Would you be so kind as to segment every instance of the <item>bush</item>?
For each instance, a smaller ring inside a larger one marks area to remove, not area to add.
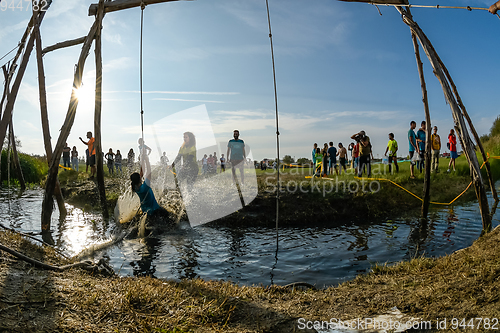
[[[500,116],[496,116],[498,117],[494,120],[492,128],[490,129],[490,133],[489,137],[493,137],[499,135],[500,135]]]
[[[44,163],[42,159],[22,153],[18,154],[22,171],[26,183],[40,183],[44,175],[47,173],[48,169],[46,162]],[[1,181],[3,182],[7,181],[8,177],[7,162],[7,154],[6,150],[2,150],[1,161]],[[18,182],[18,173],[14,166],[13,162],[13,155],[11,151],[10,162],[11,160],[10,169],[10,173],[11,183],[14,184],[17,182],[11,180],[15,179]]]

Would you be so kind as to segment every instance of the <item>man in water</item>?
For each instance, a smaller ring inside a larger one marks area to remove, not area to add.
[[[226,156],[231,163],[231,169],[233,178],[233,182],[237,181],[235,169],[236,167],[239,168],[241,177],[241,184],[244,185],[244,162],[246,158],[245,149],[245,145],[243,140],[239,139],[239,130],[234,130],[233,135],[234,139],[231,139],[228,143],[228,147]]]
[[[143,213],[148,213],[148,220],[160,226],[172,226],[173,224],[170,215],[167,210],[160,206],[157,202],[151,187],[151,168],[148,156],[144,153],[141,159],[141,166],[140,173],[134,172],[130,177],[132,190],[139,196],[141,209]],[[143,173],[144,166],[146,169],[146,174]],[[142,180],[143,175],[144,175],[144,182]]]

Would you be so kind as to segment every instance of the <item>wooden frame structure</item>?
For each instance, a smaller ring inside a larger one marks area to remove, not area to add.
[[[31,54],[35,43],[37,60],[42,127],[46,153],[49,165],[49,172],[47,178],[42,210],[42,231],[49,231],[52,212],[53,195],[55,196],[61,215],[67,214],[57,177],[60,157],[64,146],[72,127],[78,105],[76,90],[81,88],[84,65],[93,41],[95,40],[96,80],[94,127],[96,154],[97,180],[103,216],[108,217],[105,195],[101,138],[101,106],[102,68],[101,37],[102,23],[105,13],[137,7],[144,9],[146,5],[177,1],[179,0],[99,0],[98,4],[92,4],[89,8],[89,16],[95,15],[95,20],[86,36],[56,44],[42,49],[42,42],[39,28],[45,15],[45,11],[34,12],[23,36],[17,54],[8,67],[4,66],[5,85],[2,99],[0,103],[1,118],[0,125],[0,143],[5,139],[7,128],[10,128],[10,135],[13,139],[12,113],[17,95]],[[498,198],[485,152],[468,114],[461,100],[456,87],[449,73],[431,43],[411,15],[408,0],[340,0],[350,2],[362,2],[371,4],[392,5],[399,11],[405,24],[410,27],[422,92],[427,128],[427,137],[430,138],[431,130],[430,112],[427,100],[427,92],[419,50],[419,42],[426,54],[442,87],[446,100],[450,106],[457,133],[461,142],[470,167],[472,180],[479,203],[484,230],[491,228],[491,220],[488,203],[474,144],[469,135],[468,125],[485,163],[491,189],[496,203]],[[42,56],[49,52],[79,44],[83,44],[74,75],[73,88],[67,113],[54,150],[51,145],[48,118],[43,61]],[[426,140],[424,192],[421,216],[426,217],[429,205],[430,173],[430,140]],[[47,10],[53,1],[47,0]],[[23,53],[23,57],[18,67],[17,62]],[[14,160],[18,153],[14,147]],[[16,69],[17,74],[12,82]]]
[[[423,31],[413,19],[408,0],[340,0],[348,2],[361,2],[376,5],[393,5],[401,15],[404,23],[410,27],[422,92],[426,122],[426,134],[427,138],[425,152],[425,169],[424,188],[422,208],[422,217],[426,219],[430,202],[430,157],[431,145],[430,141],[431,133],[431,122],[427,96],[427,92],[419,50],[419,42],[427,56],[437,78],[441,85],[447,102],[450,106],[455,128],[469,164],[472,181],[479,204],[483,227],[483,231],[489,231],[491,227],[491,217],[487,198],[478,160],[475,151],[475,146],[470,137],[466,121],[483,158],[491,190],[496,204],[499,200],[492,177],[489,163],[482,144],[470,118],[462,102],[457,89],[447,69],[434,48],[432,44]]]

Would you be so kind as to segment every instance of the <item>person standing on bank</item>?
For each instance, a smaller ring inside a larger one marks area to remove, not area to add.
[[[421,128],[417,131],[416,135],[416,139],[419,150],[419,161],[417,161],[417,168],[421,174],[422,172],[424,167],[425,161],[425,155],[426,133],[426,122],[422,120],[421,124]]]
[[[397,142],[394,138],[394,134],[393,133],[389,133],[389,140],[384,156],[387,156],[388,152],[389,153],[388,160],[389,169],[389,173],[392,173],[392,162],[393,160],[396,169],[396,173],[400,172],[399,171],[399,168],[397,162],[397,154],[398,146]]]
[[[220,161],[221,169],[220,173],[225,172],[225,168],[226,160],[223,153],[222,155],[221,153],[221,156]]]
[[[109,148],[108,154],[107,152],[104,157],[107,159],[107,163],[108,169],[109,174],[112,175],[114,174],[114,159],[115,155],[112,150],[112,148]]]
[[[414,165],[413,158],[415,151],[418,153],[419,149],[416,142],[416,136],[414,130],[416,127],[416,122],[411,120],[410,124],[410,128],[407,135],[409,142],[409,147],[410,167],[411,174],[410,178],[414,179],[415,178],[414,173]]]
[[[121,175],[122,169],[122,156],[120,150],[117,150],[117,153],[115,155],[115,161],[116,173],[120,172]]]
[[[447,172],[449,173],[450,171],[451,166],[453,165],[453,170],[455,173],[455,161],[457,157],[458,159],[457,148],[457,142],[454,129],[451,129],[448,137],[448,141],[450,152],[450,156],[451,158],[449,163]]]
[[[322,160],[322,173],[323,177],[326,177],[328,174],[328,166],[329,166],[328,162],[329,158],[328,153],[328,144],[324,142],[324,146],[322,152],[323,155]]]
[[[83,140],[80,136],[79,138],[82,142],[83,143],[87,145],[89,150],[89,164],[91,168],[91,175],[88,180],[93,180],[95,176],[96,172],[96,151],[94,145],[95,140],[92,136],[92,132],[88,131],[90,132],[87,132],[87,138],[90,140],[87,142],[83,141]]]
[[[237,182],[236,174],[235,170],[236,166],[240,171],[241,181],[241,185],[245,184],[244,183],[244,164],[246,157],[245,149],[245,145],[243,140],[239,139],[239,130],[233,130],[233,139],[229,140],[227,148],[227,152],[226,155],[228,160],[231,164],[231,169],[233,178],[233,182]]]
[[[437,126],[433,126],[433,134],[431,135],[431,139],[432,157],[431,172],[435,172],[438,173],[439,171],[439,158],[441,146],[440,136],[437,133],[438,129]]]
[[[339,149],[337,153],[337,154],[339,157],[339,173],[341,176],[342,172],[342,169],[344,169],[344,173],[346,173],[347,152],[347,150],[346,149],[341,142],[338,145]]]
[[[328,162],[329,174],[333,174],[333,173],[335,169],[335,172],[338,176],[338,171],[336,161],[337,151],[338,150],[334,147],[333,142],[329,142],[330,147],[329,147],[327,152],[328,152],[329,159]]]
[[[64,148],[63,149],[63,164],[65,168],[71,168],[70,159],[71,148],[69,147],[67,143],[66,143]]]
[[[372,146],[369,138],[364,131],[360,131],[360,132],[355,134],[351,136],[351,139],[358,141],[360,145],[359,148],[359,158],[358,177],[362,176],[365,167],[366,165],[367,171],[367,177],[371,177],[371,161],[370,159],[372,155]]]
[[[79,170],[78,152],[76,146],[74,146],[72,151],[71,152],[71,158],[72,168],[78,172]]]
[[[127,164],[130,171],[132,170],[135,162],[135,154],[132,148],[130,148],[130,149],[127,156]]]
[[[313,168],[317,167],[316,166],[316,151],[318,147],[318,144],[316,143],[314,143],[312,152],[312,156]]]

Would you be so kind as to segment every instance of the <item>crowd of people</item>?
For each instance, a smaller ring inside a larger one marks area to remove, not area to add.
[[[90,175],[89,179],[94,179],[96,172],[96,158],[95,139],[92,135],[92,132],[88,131],[86,136],[88,140],[86,142],[80,137],[81,142],[87,146],[85,153],[85,160],[86,168],[85,172],[87,172],[90,166]],[[122,165],[124,159],[120,151],[121,150],[116,150],[116,154],[111,147],[107,153],[102,153],[108,169],[109,174],[112,175],[123,172]],[[79,170],[79,153],[76,146],[71,149],[66,142],[62,155],[63,167],[67,169],[72,169],[78,172]],[[127,156],[127,164],[130,170],[133,168],[135,161],[135,154],[133,149],[131,148]]]
[[[342,168],[346,173],[346,167],[348,164],[348,151],[350,152],[351,158],[351,162],[350,167],[355,169],[355,174],[360,178],[366,171],[367,177],[371,177],[371,165],[373,158],[372,144],[369,137],[363,130],[352,135],[351,139],[355,141],[350,143],[346,150],[342,143],[338,143],[338,149],[334,146],[333,142],[325,143],[322,149],[319,148],[317,143],[314,143],[312,153],[312,163],[316,170],[315,175],[326,177],[333,174],[342,175]],[[415,134],[416,125],[416,121],[411,121],[407,136],[409,149],[408,154],[410,161],[410,177],[415,178],[414,170],[416,165],[417,170],[422,174],[425,162],[425,153],[427,136],[426,127],[426,122],[422,121],[419,129]],[[397,160],[398,147],[398,143],[395,139],[394,133],[388,133],[388,142],[384,153],[385,161],[389,167],[389,172],[399,172],[399,168]],[[441,140],[439,135],[437,126],[434,126],[430,139],[431,149],[431,172],[439,173],[439,160],[441,153]],[[457,149],[457,141],[454,129],[451,129],[448,135],[447,147],[450,151],[450,159],[447,172],[455,171],[455,161],[458,156]],[[394,171],[391,165],[394,164]]]

